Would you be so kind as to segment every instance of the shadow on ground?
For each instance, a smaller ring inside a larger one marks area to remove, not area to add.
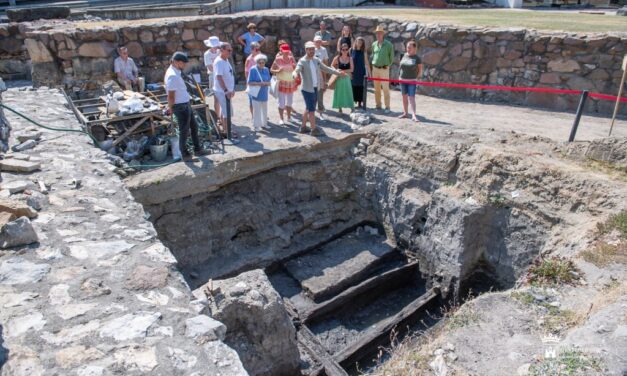
[[[8,351],[9,350],[4,347],[3,333],[3,327],[4,326],[0,325],[0,371],[2,370],[3,366],[8,358]]]

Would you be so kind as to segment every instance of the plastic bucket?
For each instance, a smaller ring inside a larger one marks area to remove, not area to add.
[[[168,144],[166,142],[165,144],[159,145],[151,145],[150,148],[150,152],[152,159],[158,162],[164,161],[167,157],[168,148]]]

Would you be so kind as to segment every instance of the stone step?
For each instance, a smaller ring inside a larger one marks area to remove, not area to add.
[[[298,258],[292,260],[285,263],[285,267],[288,273],[299,282],[307,296],[315,301],[321,301],[340,292],[349,287],[362,281],[372,274],[381,263],[397,255],[397,251],[387,240],[385,236],[365,231],[358,232],[356,231],[346,235]]]

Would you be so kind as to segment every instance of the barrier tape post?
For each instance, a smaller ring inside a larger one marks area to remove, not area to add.
[[[582,114],[586,100],[588,96],[588,91],[584,90],[581,95],[580,101],[577,110],[576,117],[574,121],[573,127],[572,127],[568,142],[573,142],[577,131]]]
[[[226,97],[226,131],[227,136],[225,141],[224,142],[225,145],[234,145],[239,143],[239,141],[232,138],[232,129],[231,131],[232,125],[231,117],[232,115],[231,106],[231,102],[230,98]]]
[[[367,75],[364,75],[363,84],[363,90],[362,107],[365,112],[367,108],[367,106],[366,101],[367,103],[368,87],[368,79]]]
[[[627,74],[627,55],[625,55],[622,64],[622,68],[623,72],[616,101],[615,106],[613,113],[610,130],[609,129],[608,137],[611,136],[614,124],[616,118],[620,103]]]

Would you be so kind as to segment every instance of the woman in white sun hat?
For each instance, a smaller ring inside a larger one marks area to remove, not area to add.
[[[220,55],[220,48],[221,42],[217,36],[211,36],[211,37],[203,41],[205,45],[210,48],[204,53],[204,63],[207,69],[208,79],[210,88],[214,87],[213,86],[213,63],[216,58]],[[214,95],[214,109],[217,115],[218,120],[220,117],[220,106],[218,100]]]

